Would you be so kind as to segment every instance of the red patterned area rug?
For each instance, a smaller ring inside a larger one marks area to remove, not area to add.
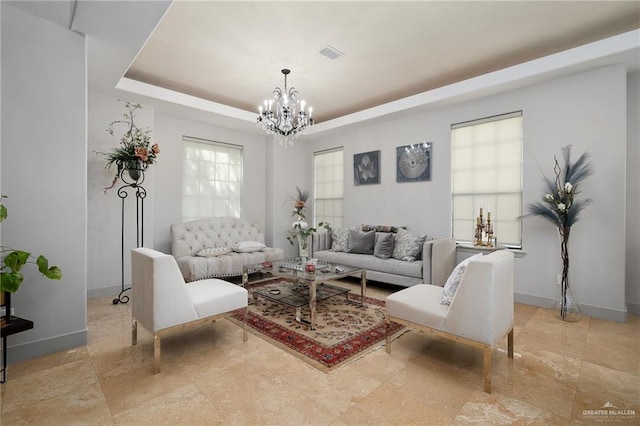
[[[366,297],[366,306],[360,306],[360,295],[352,292],[349,296],[349,301],[341,294],[318,302],[316,310],[316,330],[311,330],[309,325],[295,320],[295,308],[255,296],[255,303],[249,305],[247,317],[247,330],[270,342],[325,372],[331,372],[382,346],[386,340],[385,301],[370,297]],[[280,279],[275,279],[247,286],[250,292],[258,286],[264,286],[268,289],[280,287],[284,281]],[[409,330],[402,325],[391,323],[392,339]],[[302,307],[301,318],[309,320],[309,307]],[[231,317],[237,321],[242,321],[241,314],[237,314]],[[332,285],[340,286],[340,282],[331,282]]]

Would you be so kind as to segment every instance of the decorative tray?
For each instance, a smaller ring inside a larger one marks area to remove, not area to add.
[[[282,261],[280,268],[304,272],[305,270],[306,262],[299,258]],[[318,272],[322,271],[323,272],[327,271],[331,269],[331,264],[324,261],[318,260],[314,260],[310,262],[315,265],[315,271]]]

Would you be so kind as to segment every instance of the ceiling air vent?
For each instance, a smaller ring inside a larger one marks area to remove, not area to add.
[[[342,56],[344,56],[344,53],[331,46],[327,44],[324,48],[319,51],[320,54],[332,60],[334,60]]]

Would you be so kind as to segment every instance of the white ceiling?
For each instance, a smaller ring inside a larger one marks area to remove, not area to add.
[[[315,2],[231,1],[109,1],[79,0],[4,2],[87,35],[89,89],[148,103],[159,109],[225,126],[255,131],[256,107],[283,83],[281,68],[291,68],[289,81],[313,107],[317,122],[311,133],[333,129],[354,122],[374,119],[383,115],[436,105],[445,98],[460,100],[563,75],[613,63],[623,63],[629,70],[640,68],[640,1],[518,1],[508,2],[470,1]],[[345,56],[333,61],[317,53],[328,44],[344,52]]]
[[[562,51],[640,27],[640,2],[587,1],[547,2],[534,1],[496,2],[479,1],[419,2],[262,2],[175,1],[127,72],[126,77],[244,110],[254,112],[275,87],[283,85],[282,68],[290,68],[289,86],[294,86],[313,109],[318,123]],[[318,53],[327,43],[346,54],[332,61]]]

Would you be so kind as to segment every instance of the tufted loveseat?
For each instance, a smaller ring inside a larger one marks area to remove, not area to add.
[[[236,276],[242,274],[244,265],[283,259],[283,249],[265,247],[249,252],[241,249],[237,252],[232,250],[245,245],[264,245],[264,232],[259,221],[226,217],[210,217],[171,225],[172,254],[176,260],[184,278],[188,282],[213,277]],[[213,255],[204,255],[208,252],[217,252]]]

